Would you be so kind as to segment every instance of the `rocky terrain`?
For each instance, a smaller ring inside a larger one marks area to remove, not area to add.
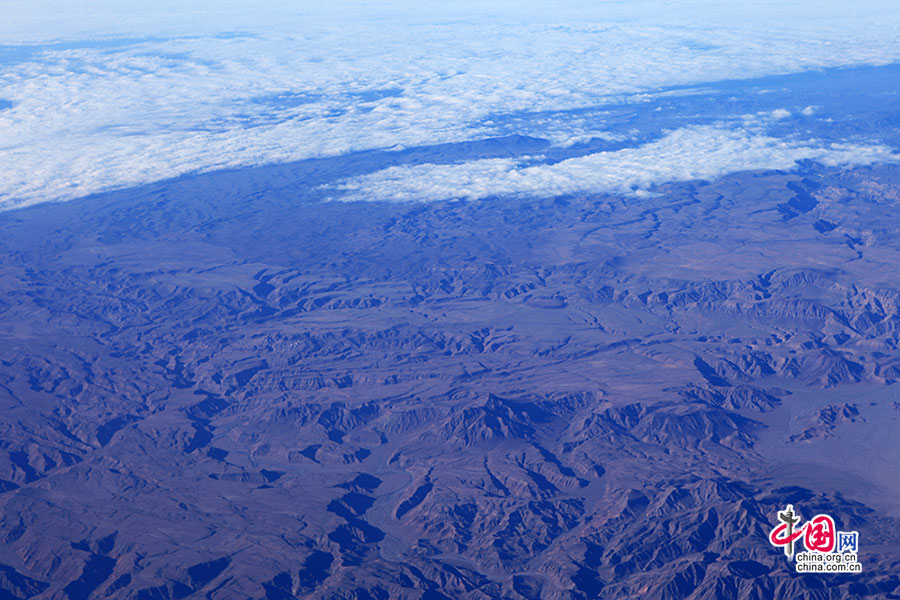
[[[322,202],[312,181],[342,166],[328,160],[187,178],[60,205],[43,205],[0,215],[0,598],[81,600],[89,598],[170,599],[618,599],[900,598],[898,381],[900,377],[900,168],[891,167],[740,173],[712,182],[666,185],[650,198],[599,196],[413,204]],[[805,517],[827,511],[843,529],[859,530],[862,575],[799,575],[767,538],[778,511],[791,502]]]

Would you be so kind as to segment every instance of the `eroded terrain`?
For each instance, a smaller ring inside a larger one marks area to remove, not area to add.
[[[354,598],[791,598],[900,597],[898,533],[900,378],[900,168],[741,173],[715,182],[663,186],[654,198],[585,197],[422,204],[326,203],[307,197],[290,166],[259,170],[260,185],[232,173],[206,175],[80,201],[0,213],[0,551],[0,598]],[[807,516],[826,511],[845,529],[859,529],[864,575],[797,575],[766,536],[787,502]]]

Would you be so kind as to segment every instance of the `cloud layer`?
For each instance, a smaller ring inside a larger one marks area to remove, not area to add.
[[[710,179],[729,172],[763,169],[791,169],[799,160],[814,160],[829,166],[867,164],[878,161],[897,161],[900,157],[887,147],[844,144],[821,146],[789,142],[741,129],[730,129],[718,126],[681,128],[652,143],[617,151],[596,153],[555,163],[526,166],[513,159],[486,159],[450,165],[425,165],[393,167],[341,183],[337,187],[342,199],[356,201],[423,201],[453,199],[476,199],[497,196],[552,196],[585,193],[609,192],[640,195],[656,185],[666,182]]]
[[[88,6],[66,0],[40,4],[11,0],[0,35],[0,153],[0,208],[65,199],[195,172],[343,154],[359,150],[466,141],[506,133],[515,115],[602,106],[614,102],[641,102],[662,87],[844,65],[879,64],[900,59],[900,6],[870,1],[860,4],[759,2],[750,10],[709,2],[571,3],[565,11],[537,1],[525,8],[506,2],[417,5],[400,2],[295,3],[199,2],[189,4],[93,2]],[[545,138],[564,146],[592,137],[625,138],[597,116],[591,120],[561,124],[534,116],[518,132]],[[562,186],[578,176],[547,176],[549,186]],[[755,152],[773,151],[779,157],[777,142]],[[508,176],[514,182],[521,170],[513,167]]]

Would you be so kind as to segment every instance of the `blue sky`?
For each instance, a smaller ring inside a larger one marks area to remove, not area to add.
[[[454,3],[390,2],[34,2],[6,0],[0,30],[0,157],[6,173],[0,180],[0,208],[62,200],[197,172],[345,154],[361,150],[406,148],[519,134],[548,140],[548,153],[436,164],[398,167],[330,185],[334,197],[362,200],[415,200],[604,191],[639,192],[663,181],[715,176],[738,169],[789,168],[798,160],[810,159],[835,165],[897,160],[895,151],[876,135],[827,137],[830,108],[775,93],[771,104],[759,102],[709,114],[688,101],[662,121],[651,119],[665,97],[702,98],[710,84],[831,68],[890,64],[900,60],[900,5],[894,2],[770,2],[734,3],[643,0],[623,2],[470,2]],[[652,132],[616,117],[622,106],[647,113]],[[773,90],[754,89],[761,98]]]

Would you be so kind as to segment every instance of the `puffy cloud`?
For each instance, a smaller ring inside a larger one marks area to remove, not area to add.
[[[723,126],[703,126],[679,129],[654,142],[623,150],[597,153],[556,163],[525,166],[515,159],[486,159],[450,165],[422,165],[393,167],[341,183],[335,188],[341,195],[334,197],[354,201],[424,201],[450,199],[473,199],[501,196],[522,197],[611,192],[639,195],[664,182],[708,179],[732,172],[763,169],[791,169],[799,160],[814,160],[829,166],[867,164],[878,161],[899,161],[900,156],[887,147],[844,144],[817,145],[813,142],[788,142],[743,129],[730,129]]]
[[[70,198],[193,172],[344,154],[359,150],[457,142],[508,133],[510,122],[520,123],[517,130],[567,147],[592,138],[624,140],[628,132],[611,130],[599,111],[589,119],[559,123],[541,114],[626,102],[638,103],[663,87],[843,65],[883,63],[900,58],[899,6],[877,4],[881,20],[866,18],[876,8],[872,0],[848,6],[830,1],[815,3],[815,19],[807,18],[814,4],[762,1],[750,9],[719,2],[665,2],[641,0],[625,3],[574,2],[563,8],[549,2],[519,3],[503,0],[484,3],[340,2],[267,2],[264,7],[248,1],[138,2],[49,0],[41,3],[7,0],[0,35],[7,45],[0,54],[0,207]]]

